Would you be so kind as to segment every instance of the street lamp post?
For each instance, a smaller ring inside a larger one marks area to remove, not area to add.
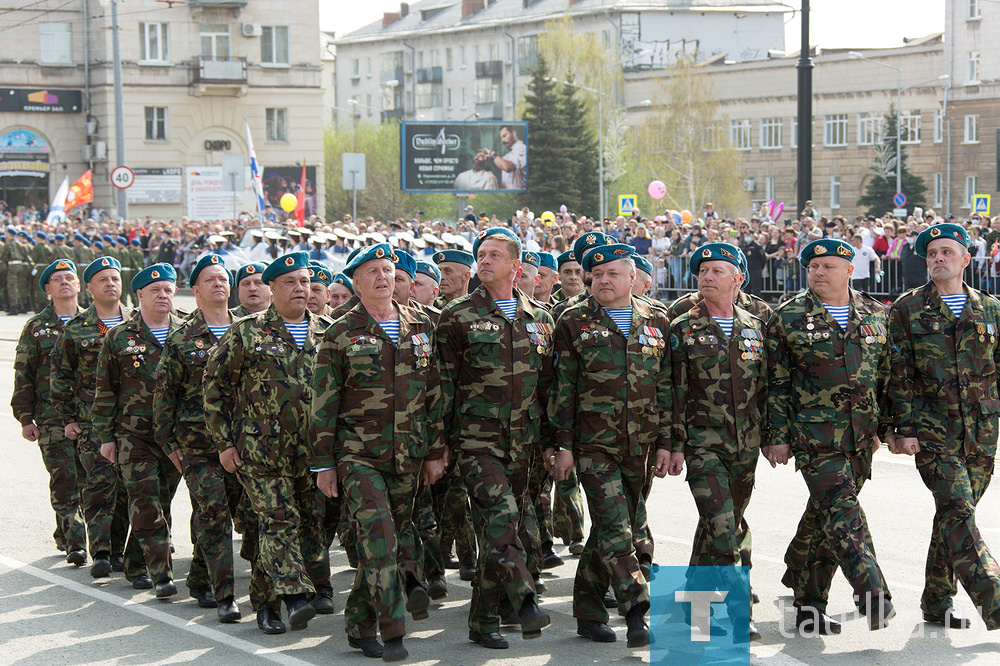
[[[881,66],[895,70],[897,74],[896,120],[896,193],[902,192],[901,175],[902,156],[901,155],[901,95],[903,90],[902,85],[902,72],[901,68],[868,57],[857,51],[851,51],[847,54],[851,58],[865,60]]]

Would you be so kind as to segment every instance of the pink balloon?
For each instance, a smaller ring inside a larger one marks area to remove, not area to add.
[[[771,216],[775,219],[779,219],[783,211],[785,206],[784,202],[781,202],[777,207],[775,213]]]
[[[773,199],[768,202],[769,215],[773,218],[774,216],[776,203]]]
[[[655,180],[650,182],[647,189],[649,196],[655,200],[660,200],[664,198],[666,193],[666,185],[661,181]]]

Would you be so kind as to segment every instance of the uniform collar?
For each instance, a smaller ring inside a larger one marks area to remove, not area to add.
[[[941,297],[933,281],[928,281],[921,289],[923,293],[924,312],[938,311],[947,321],[955,319],[954,313]],[[982,309],[982,300],[978,292],[963,282],[962,287],[967,299],[961,315],[960,319],[973,317],[975,313]]]
[[[352,333],[362,331],[391,342],[389,336],[378,322],[368,313],[360,299],[357,304],[348,311],[345,316],[348,322],[348,331]],[[403,340],[415,324],[419,323],[420,319],[417,311],[406,306],[401,306],[393,300],[393,303],[397,309],[399,324],[399,340]]]
[[[506,316],[486,289],[484,285],[480,285],[471,295],[471,299],[479,314],[482,316],[493,314],[507,321]],[[524,315],[533,318],[536,316],[535,307],[521,291],[514,287],[512,294],[516,301],[516,313],[512,321],[516,321]]]

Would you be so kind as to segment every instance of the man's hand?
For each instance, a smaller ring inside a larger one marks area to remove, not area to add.
[[[22,427],[22,437],[30,442],[34,442],[38,440],[39,436],[39,431],[36,425],[32,423]]]
[[[877,452],[880,447],[881,447],[882,443],[879,437],[876,435],[873,439],[873,453]]]
[[[668,473],[670,466],[670,459],[671,455],[669,450],[665,449],[657,449],[656,452],[654,464],[652,469],[655,476],[659,478],[664,478]]]
[[[316,482],[317,486],[326,497],[331,498],[339,496],[337,487],[338,479],[336,470],[331,469],[318,472]]]
[[[669,465],[667,471],[670,476],[679,476],[683,470],[685,461],[683,453],[680,452],[670,453],[669,460]]]
[[[574,462],[572,451],[568,450],[561,450],[555,454],[554,461],[554,467],[551,473],[553,477],[556,481],[564,481],[568,479],[573,468]]]
[[[917,438],[913,437],[909,437],[905,438],[899,438],[897,441],[897,448],[899,449],[899,453],[909,455],[914,455],[920,452],[921,449]]]
[[[75,441],[82,433],[82,428],[78,422],[73,422],[65,426],[64,431],[65,436],[69,439]]]
[[[180,449],[178,449],[168,454],[168,457],[175,467],[179,473],[183,474],[183,455]]]
[[[237,447],[230,447],[220,452],[220,461],[227,473],[235,473],[243,464],[236,448]]]
[[[554,475],[555,459],[555,455],[556,453],[554,447],[550,447],[543,450],[542,459],[543,457],[543,464],[545,471],[551,475]]]
[[[116,446],[115,442],[107,442],[100,445],[100,454],[111,463],[117,463]]]
[[[890,452],[894,454],[899,454],[900,451],[898,447],[897,440],[894,434],[887,434],[883,442],[887,447]]]
[[[424,460],[422,466],[422,474],[424,484],[429,487],[438,481],[444,474],[446,467],[444,458],[434,460]]]
[[[765,457],[774,469],[779,464],[784,465],[788,463],[791,457],[790,445],[785,444],[781,445],[775,445],[762,447],[762,451]]]

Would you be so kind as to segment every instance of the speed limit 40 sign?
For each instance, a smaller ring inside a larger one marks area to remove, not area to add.
[[[112,171],[110,175],[111,182],[117,189],[128,189],[134,182],[135,176],[133,171],[128,166],[117,166]]]

